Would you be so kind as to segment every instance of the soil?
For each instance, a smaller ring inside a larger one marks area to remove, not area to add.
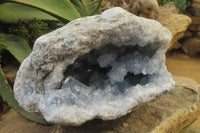
[[[168,53],[167,56],[166,64],[169,72],[170,72],[175,76],[181,76],[191,78],[195,80],[196,82],[200,84],[200,57],[194,57],[192,58],[186,55],[181,52],[170,52],[172,53]]]

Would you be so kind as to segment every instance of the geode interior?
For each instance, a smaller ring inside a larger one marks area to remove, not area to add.
[[[115,119],[128,113],[138,104],[149,101],[164,92],[169,90],[174,83],[171,75],[167,70],[165,64],[165,54],[167,46],[171,39],[171,33],[159,23],[153,20],[138,17],[120,8],[113,8],[104,12],[100,15],[92,16],[79,19],[73,21],[61,28],[38,38],[34,45],[33,51],[25,60],[22,64],[19,69],[14,87],[15,96],[21,106],[30,112],[41,113],[48,122],[67,125],[79,125],[88,120],[99,118],[105,120]]]

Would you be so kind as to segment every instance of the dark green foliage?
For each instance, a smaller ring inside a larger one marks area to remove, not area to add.
[[[12,24],[11,27],[10,29],[9,27],[9,33],[17,35],[22,37],[26,39],[31,46],[32,46],[35,40],[40,36],[58,28],[57,23],[57,21],[50,21],[44,20],[32,19],[34,20],[26,21],[20,21],[16,24]]]
[[[27,6],[22,4],[16,3],[12,3],[8,2],[6,3],[0,4],[0,10],[1,14],[0,17],[0,21],[4,22],[5,23],[16,23],[20,20],[19,19],[23,21],[30,20],[34,18],[40,19],[43,20],[57,20],[56,18],[44,12],[39,10],[32,7]]]
[[[187,7],[191,6],[192,4],[192,0],[158,0],[159,5],[163,5],[170,2],[173,2],[176,7],[179,11],[181,13],[183,13]]]
[[[163,5],[171,1],[172,0],[158,0],[158,4],[161,5]]]
[[[192,1],[190,0],[174,0],[175,6],[180,10],[178,11],[182,13],[183,12],[184,12],[187,7],[192,5]]]
[[[27,41],[26,41],[21,37],[15,36],[17,35],[5,34],[0,34],[1,37],[2,35],[2,38],[0,38],[0,45],[4,47],[4,49],[8,50],[19,62],[21,62],[30,54],[31,50],[31,49],[28,44]]]
[[[81,16],[82,17],[96,14],[97,13],[99,8],[100,8],[102,1],[103,0],[70,0],[74,5],[80,14]]]
[[[5,48],[3,44],[2,46],[0,43],[0,64],[1,62],[1,53],[4,48]],[[0,39],[3,39],[4,37],[1,33],[0,35]]]

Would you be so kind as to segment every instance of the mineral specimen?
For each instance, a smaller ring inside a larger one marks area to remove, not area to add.
[[[169,44],[172,36],[168,29],[165,28],[157,21],[135,16],[121,8],[117,7],[107,10],[100,15],[91,16],[74,20],[63,27],[40,37],[36,41],[32,52],[24,61],[20,67],[14,86],[14,91],[15,97],[21,106],[29,112],[41,113],[48,122],[66,125],[79,125],[88,120],[99,118],[105,120],[115,119],[128,113],[136,106],[141,103],[149,101],[164,92],[168,91],[174,84],[171,74],[167,70],[165,64],[165,54],[167,45]]]

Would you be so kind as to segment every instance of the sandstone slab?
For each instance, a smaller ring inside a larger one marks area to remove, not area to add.
[[[0,132],[5,133],[19,133],[23,132],[32,133],[38,132],[39,133],[47,132],[54,133],[92,133],[96,132],[101,133],[169,133],[167,132],[178,133],[183,128],[187,126],[197,119],[200,113],[199,107],[200,107],[199,103],[199,99],[198,84],[194,80],[186,78],[178,77],[173,77],[176,83],[176,87],[169,92],[164,94],[152,101],[141,105],[137,107],[129,114],[123,117],[116,120],[108,121],[104,121],[96,119],[88,122],[82,125],[77,127],[71,126],[62,126],[64,127],[56,126],[44,126],[36,124],[25,119],[20,116],[12,110],[6,114],[2,116],[0,123]]]

